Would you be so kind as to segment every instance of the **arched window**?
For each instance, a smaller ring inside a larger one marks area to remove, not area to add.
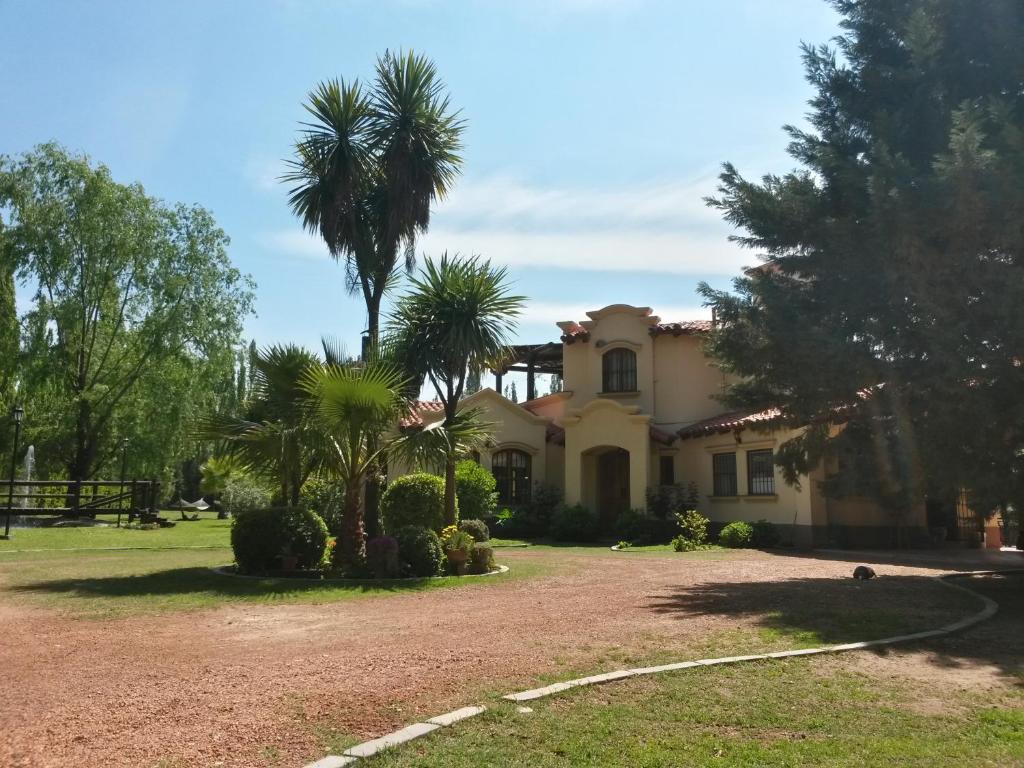
[[[513,449],[506,449],[494,453],[492,457],[492,472],[496,480],[498,499],[499,504],[524,504],[530,500],[531,473],[531,456],[524,451]]]
[[[626,348],[616,348],[604,353],[602,360],[602,384],[603,392],[633,392],[637,390],[636,364],[636,352]]]

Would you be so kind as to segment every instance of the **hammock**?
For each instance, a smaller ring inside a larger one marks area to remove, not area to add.
[[[184,500],[179,497],[179,499],[173,506],[173,508],[182,510],[186,509],[199,511],[203,511],[209,509],[209,504],[207,504],[203,498],[201,498],[193,502],[189,502]]]

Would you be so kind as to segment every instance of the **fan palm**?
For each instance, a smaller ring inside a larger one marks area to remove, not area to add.
[[[300,385],[309,398],[309,416],[323,434],[323,467],[340,481],[344,489],[342,520],[343,533],[339,540],[339,553],[343,564],[350,568],[360,562],[366,553],[361,493],[363,484],[373,465],[391,446],[387,443],[378,448],[381,434],[393,425],[405,406],[402,393],[405,382],[404,374],[396,367],[381,363],[372,363],[355,366],[330,363],[311,366],[302,373]]]
[[[458,404],[465,392],[467,376],[473,372],[479,372],[506,357],[516,321],[523,308],[524,297],[510,294],[506,284],[507,271],[503,268],[492,268],[489,262],[477,258],[449,258],[446,253],[439,261],[428,260],[418,277],[413,279],[410,291],[399,299],[390,319],[391,340],[398,356],[410,369],[427,376],[444,406],[444,426],[450,433],[445,459],[445,510],[448,524],[455,522],[455,465],[459,453],[458,436]]]
[[[311,352],[295,345],[271,346],[252,355],[253,386],[243,419],[227,416],[212,416],[199,423],[196,437],[221,443],[226,453],[235,457],[240,464],[276,482],[283,502],[298,505],[301,485],[318,464],[317,448],[319,441],[307,417],[304,402],[309,397],[299,383],[303,372],[319,362]]]

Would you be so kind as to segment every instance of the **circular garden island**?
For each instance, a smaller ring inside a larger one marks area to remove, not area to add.
[[[362,518],[346,515],[335,487],[327,486],[308,496],[300,506],[249,509],[236,514],[232,523],[231,542],[235,565],[214,569],[221,574],[241,576],[333,580],[391,580],[492,574],[508,569],[496,565],[487,525],[480,519],[464,519],[448,525],[444,513],[444,480],[426,473],[416,473],[393,480],[381,498],[381,521],[384,533],[364,541]]]

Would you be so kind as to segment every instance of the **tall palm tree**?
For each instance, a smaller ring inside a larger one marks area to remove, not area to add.
[[[310,417],[323,434],[323,454],[324,468],[341,482],[344,489],[342,520],[343,531],[339,541],[341,561],[348,569],[359,564],[365,556],[365,536],[361,493],[364,481],[374,464],[390,447],[390,442],[380,446],[382,434],[392,426],[406,405],[402,393],[405,383],[404,375],[399,368],[381,363],[350,365],[328,363],[311,366],[302,375],[300,385],[309,397]]]
[[[516,322],[525,302],[524,297],[510,294],[506,283],[507,271],[503,268],[492,268],[489,262],[477,258],[450,258],[445,253],[439,261],[427,260],[418,277],[413,279],[410,291],[399,299],[390,318],[390,331],[396,354],[411,370],[424,374],[433,385],[444,406],[444,425],[450,434],[445,462],[445,514],[449,524],[454,523],[456,511],[455,486],[455,466],[459,451],[458,438],[460,423],[458,405],[465,392],[467,377],[472,372],[480,372],[506,356]]]
[[[452,109],[433,62],[411,51],[397,55],[387,52],[377,60],[374,83],[367,92],[358,81],[335,79],[321,82],[309,94],[305,108],[311,119],[303,124],[289,170],[282,178],[291,185],[289,204],[308,231],[321,235],[334,259],[344,260],[348,290],[362,295],[368,315],[365,357],[374,355],[379,343],[381,301],[403,266],[408,270],[413,268],[415,239],[428,229],[432,204],[446,196],[461,168],[461,135],[465,124]],[[376,529],[378,488],[371,475],[367,488],[367,506],[371,528]]]
[[[379,342],[380,305],[386,290],[402,265],[412,268],[415,239],[428,229],[432,204],[446,197],[461,168],[461,135],[465,124],[451,108],[433,62],[411,51],[396,55],[388,52],[377,59],[375,84],[367,92],[358,81],[335,79],[321,82],[309,94],[305,108],[312,118],[303,125],[285,181],[294,185],[289,192],[289,205],[308,231],[321,235],[334,258],[345,261],[348,289],[361,294],[366,305],[371,347]]]

